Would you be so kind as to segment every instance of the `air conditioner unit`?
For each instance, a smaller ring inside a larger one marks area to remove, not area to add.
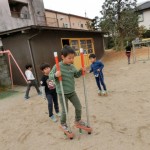
[[[67,23],[63,23],[64,28],[68,28],[68,24]]]

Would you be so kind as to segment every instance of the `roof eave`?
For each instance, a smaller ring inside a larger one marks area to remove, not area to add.
[[[80,32],[84,32],[97,33],[106,34],[107,32],[98,31],[88,30],[75,29],[69,28],[61,28],[55,27],[43,26],[39,26],[31,25],[33,26],[29,26],[15,29],[2,32],[0,32],[0,35],[5,35],[13,33],[32,29],[44,30],[42,29],[49,30],[60,30],[69,31],[72,32],[70,31]]]

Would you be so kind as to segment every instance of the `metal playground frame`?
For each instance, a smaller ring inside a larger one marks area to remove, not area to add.
[[[136,63],[138,61],[143,61],[144,62],[150,60],[150,40],[145,41],[147,40],[143,41],[138,41],[140,42],[133,41],[132,44],[133,50],[132,48],[133,59],[133,63]],[[143,45],[147,47],[147,58],[142,59],[138,59],[137,56],[137,51],[136,53],[137,49],[136,51],[137,47],[141,46],[139,47],[143,46]]]
[[[10,51],[11,50],[3,50],[5,51],[0,51],[0,54],[7,54],[8,59],[9,69],[11,81],[11,86],[13,89],[13,77],[12,70],[11,59],[11,57],[17,67],[18,69],[25,81],[27,84],[27,80],[25,76],[22,71],[17,62]]]

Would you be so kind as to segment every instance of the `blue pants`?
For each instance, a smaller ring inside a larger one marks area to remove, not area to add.
[[[106,86],[104,82],[104,78],[103,75],[99,74],[99,76],[97,77],[95,77],[96,82],[98,87],[101,92],[102,90],[101,86],[102,84],[103,90],[107,91],[106,90]]]

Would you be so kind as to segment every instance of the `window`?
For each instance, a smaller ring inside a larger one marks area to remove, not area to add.
[[[0,37],[0,51],[3,50],[3,45]],[[1,55],[0,54],[0,56],[1,56]]]
[[[88,54],[93,53],[93,50],[92,43],[91,39],[87,40],[80,40],[81,49],[82,47],[84,51],[84,54]]]
[[[74,49],[76,56],[74,59],[74,64],[76,67],[76,68],[80,69],[81,67],[80,49],[81,48],[83,48],[84,54],[84,56],[85,66],[89,66],[90,64],[89,58],[89,54],[94,53],[94,45],[93,41],[94,42],[92,38],[66,38],[68,39],[64,38],[62,40],[62,47],[66,44],[71,46]]]
[[[71,40],[71,45],[74,50],[75,50],[76,54],[76,56],[79,56],[80,52],[79,54],[79,45],[78,40]]]
[[[81,28],[83,28],[83,24],[81,24]]]
[[[79,49],[82,48],[83,48],[84,54],[89,54],[94,53],[93,46],[93,44],[92,39],[71,39],[70,42],[71,40],[70,45],[75,51],[76,52],[76,56],[79,56],[80,54],[80,53]]]
[[[11,13],[11,16],[17,18],[25,19],[29,19],[29,13],[28,4],[26,3],[18,2],[13,0],[9,0],[9,5]]]
[[[142,13],[138,15],[138,20],[139,22],[143,22],[144,20],[143,13]]]

